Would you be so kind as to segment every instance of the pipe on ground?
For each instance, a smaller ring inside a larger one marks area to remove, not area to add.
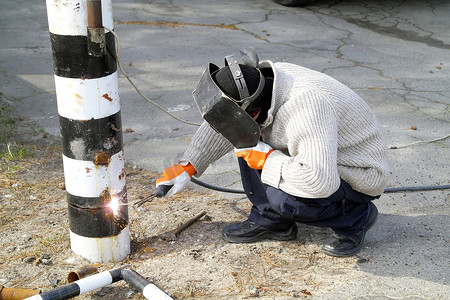
[[[32,289],[11,288],[6,288],[2,286],[0,286],[0,300],[19,300],[36,295],[40,293],[40,290]]]
[[[168,300],[173,299],[166,294],[156,286],[150,282],[134,270],[129,268],[122,269],[122,276],[125,281],[131,286],[140,292],[146,299],[159,300]]]
[[[27,298],[25,300],[60,300],[69,299],[92,291],[103,287],[115,282],[122,280],[122,269],[128,267],[129,265],[114,269],[89,276],[78,280],[72,283],[67,284],[52,290]]]
[[[81,279],[91,275],[95,273],[98,273],[98,269],[97,266],[93,265],[86,265],[88,266],[84,266],[76,270],[69,272],[67,278],[67,282],[70,283],[74,282]]]

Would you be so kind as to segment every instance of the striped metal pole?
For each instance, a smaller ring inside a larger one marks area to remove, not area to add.
[[[83,278],[72,283],[67,284],[46,292],[26,298],[26,300],[58,300],[69,299],[92,291],[103,287],[115,282],[122,280],[121,270],[129,265],[122,267],[103,272],[87,277]]]
[[[130,241],[124,163],[120,102],[118,90],[117,65],[115,57],[115,40],[111,32],[105,32],[103,26],[113,29],[112,5],[111,0],[46,0],[52,51],[57,102],[63,149],[63,162],[69,214],[71,247],[74,252],[93,262],[121,261],[130,253]]]

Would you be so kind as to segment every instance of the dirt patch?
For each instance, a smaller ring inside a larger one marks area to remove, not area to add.
[[[157,175],[137,166],[127,165],[127,184],[132,245],[132,254],[122,262],[101,265],[98,270],[103,271],[129,263],[139,273],[153,282],[175,299],[246,299],[256,297],[263,299],[284,299],[310,297],[341,284],[343,273],[347,279],[357,275],[349,271],[357,265],[357,258],[335,259],[320,253],[319,246],[328,235],[328,230],[302,226],[297,239],[289,242],[270,241],[251,244],[229,244],[220,238],[220,229],[231,222],[244,220],[250,209],[249,201],[238,197],[234,199],[224,198],[207,190],[201,191],[188,189],[172,198],[156,198],[138,208],[131,204],[153,193]],[[46,291],[65,284],[69,272],[80,268],[90,263],[70,250],[69,230],[60,141],[35,128],[27,121],[7,111],[7,107],[2,104],[1,130],[4,134],[0,142],[1,152],[0,199],[0,285],[10,288],[31,288]],[[121,281],[76,298],[81,299],[144,299],[142,295]],[[203,211],[207,212],[202,218],[173,238],[168,233]]]

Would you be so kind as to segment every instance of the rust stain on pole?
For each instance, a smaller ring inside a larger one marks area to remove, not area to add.
[[[103,151],[99,151],[95,153],[94,162],[95,165],[98,166],[108,165],[110,163],[111,157],[109,153]]]
[[[107,99],[107,100],[112,102],[114,100],[106,93],[101,96],[106,99]]]

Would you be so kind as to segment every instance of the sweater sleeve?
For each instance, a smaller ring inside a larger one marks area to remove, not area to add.
[[[340,179],[337,168],[337,161],[338,125],[336,111],[331,101],[326,100],[327,95],[310,95],[298,95],[298,98],[289,100],[278,112],[277,118],[282,118],[285,125],[283,129],[284,138],[287,142],[287,151],[274,150],[269,156],[262,171],[262,181],[267,184],[299,197],[314,198],[328,197],[338,189],[340,184]]]
[[[181,161],[190,162],[194,167],[196,171],[195,176],[200,176],[207,168],[210,164],[219,159],[227,153],[231,151],[233,148],[232,144],[221,135],[214,130],[207,122],[203,122],[195,134],[187,149],[181,159]]]

